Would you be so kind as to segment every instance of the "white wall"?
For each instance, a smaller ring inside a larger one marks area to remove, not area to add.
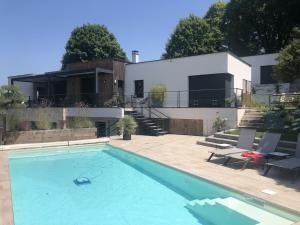
[[[245,63],[241,63],[241,61],[235,57],[229,54],[227,55],[228,59],[228,73],[233,74],[234,76],[234,88],[244,89],[243,88],[243,79],[248,80],[246,81],[251,81],[251,66]]]
[[[212,127],[215,120],[218,115],[222,118],[227,118],[226,129],[236,128],[242,117],[246,109],[228,108],[157,108],[157,110],[166,115],[172,119],[199,119],[203,120],[203,131],[204,135],[210,135],[214,133],[214,131]],[[150,116],[147,110],[144,110],[144,116],[146,117]],[[154,115],[152,117],[156,118]]]
[[[271,65],[275,65],[277,64],[276,57],[279,55],[276,53],[272,54],[257,55],[253,56],[243,57],[241,58],[252,65],[252,84],[260,84],[260,67],[263,66]]]
[[[148,92],[153,85],[160,84],[166,85],[168,91],[188,91],[188,77],[195,75],[203,75],[219,73],[231,73],[237,80],[236,84],[240,84],[243,77],[250,79],[251,67],[239,60],[234,60],[234,57],[228,57],[229,53],[216,53],[212,54],[208,54],[167,60],[161,60],[150,62],[131,64],[127,64],[125,68],[125,95],[128,96],[134,95],[134,80],[144,80],[144,92]],[[168,93],[166,101],[168,105],[176,106],[177,93]],[[181,94],[181,106],[185,107],[188,106],[188,94],[183,92]],[[235,69],[230,67],[237,67]]]
[[[8,114],[17,117],[21,121],[38,121],[42,119],[44,115],[48,115],[47,116],[51,122],[56,122],[58,125],[61,121],[65,121],[67,117],[73,117],[77,116],[93,118],[111,118],[116,119],[124,117],[124,108],[21,108],[19,109],[14,109],[9,111]],[[8,122],[6,127],[9,127]]]
[[[124,116],[124,110],[123,108],[119,108],[115,107],[117,108],[83,108],[85,109],[79,108],[65,108],[66,111],[65,112],[67,117],[82,116],[84,116],[92,118],[123,118]]]

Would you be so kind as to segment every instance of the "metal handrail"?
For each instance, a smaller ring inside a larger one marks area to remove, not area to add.
[[[117,127],[115,125],[119,122],[118,121],[117,119],[114,123],[110,124],[109,125],[106,129],[105,131],[106,135],[108,132],[108,137],[109,137],[112,135],[110,134],[117,130]],[[112,131],[111,128],[112,127],[115,126],[114,128]]]

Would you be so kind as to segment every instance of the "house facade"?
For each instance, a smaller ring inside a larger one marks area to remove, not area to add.
[[[64,118],[78,116],[87,116],[91,118],[97,123],[104,123],[108,127],[122,117],[127,107],[132,107],[146,117],[157,118],[160,113],[168,118],[170,126],[169,132],[182,134],[209,135],[214,131],[212,127],[215,119],[219,116],[227,120],[227,128],[232,128],[237,126],[246,108],[251,102],[251,65],[229,52],[224,52],[172,59],[143,62],[138,62],[138,52],[134,51],[133,63],[115,60],[97,60],[85,63],[77,63],[68,65],[63,70],[34,75],[33,74],[9,77],[9,83],[19,86],[24,95],[29,97],[28,106],[32,108],[40,106],[49,106],[56,109],[63,108],[60,118]],[[151,93],[151,88],[159,84],[166,86],[163,101],[160,105],[155,105]],[[116,96],[122,97],[126,104],[121,107],[109,108],[105,103]],[[87,107],[83,115],[80,114],[78,109],[82,104]],[[154,107],[157,113],[149,112]],[[34,122],[36,118],[26,118]],[[35,113],[26,113],[28,117]],[[143,109],[148,108],[148,111]]]
[[[273,54],[267,54],[250,56],[241,58],[252,66],[252,76],[251,74],[252,82],[252,97],[254,101],[261,102],[268,104],[270,100],[269,96],[273,94],[282,93],[290,93],[290,83],[278,83],[273,77],[273,71],[274,67],[277,63],[276,59],[278,56],[278,52]]]
[[[28,99],[30,105],[39,105],[41,104],[53,107],[73,107],[77,104],[84,104],[91,107],[102,107],[106,101],[110,100],[114,96],[123,95],[124,90],[125,62],[117,60],[96,60],[84,63],[67,64],[65,69],[58,71],[47,72],[43,74],[31,74],[20,76],[12,76],[8,78],[10,84],[19,86],[21,91]]]
[[[171,59],[128,64],[125,68],[125,96],[133,96],[138,99],[145,98],[149,99],[151,88],[156,85],[161,84],[165,86],[167,90],[165,96],[163,107],[230,107],[235,100],[240,100],[238,107],[246,104],[242,101],[242,95],[250,94],[251,90],[251,66],[237,57],[230,53],[223,52],[219,53],[209,54]]]

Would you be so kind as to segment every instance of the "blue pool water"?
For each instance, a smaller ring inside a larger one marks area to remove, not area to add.
[[[108,145],[89,145],[82,147],[74,147],[10,154],[9,159],[15,225],[256,225],[289,225],[300,218],[273,208],[262,202],[238,194],[221,187],[135,155],[126,152]],[[74,179],[87,177],[91,183],[83,185],[75,185]]]

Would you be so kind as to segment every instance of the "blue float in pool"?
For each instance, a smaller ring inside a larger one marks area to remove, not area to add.
[[[73,182],[77,185],[80,185],[91,184],[91,182],[89,178],[85,177],[80,177],[76,178]]]

